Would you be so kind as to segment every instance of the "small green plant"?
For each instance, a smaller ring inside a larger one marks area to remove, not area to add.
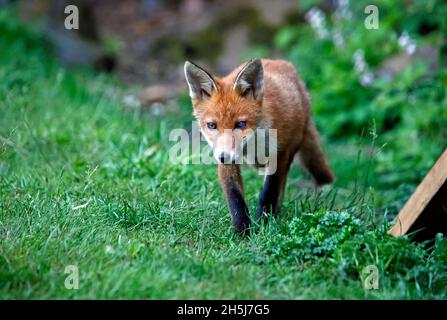
[[[313,213],[302,213],[298,216],[293,218],[287,225],[285,230],[266,242],[266,250],[275,259],[304,262],[309,261],[314,261],[323,256],[332,254],[335,249],[345,241],[355,235],[360,228],[361,223],[359,219],[354,217],[349,211],[341,211],[343,212],[321,210]]]

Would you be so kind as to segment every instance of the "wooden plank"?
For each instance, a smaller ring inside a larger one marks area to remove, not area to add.
[[[389,230],[389,234],[396,237],[406,234],[411,227],[427,206],[431,200],[444,184],[447,183],[447,149],[445,149],[443,153],[432,168],[400,211],[396,219],[395,225]]]

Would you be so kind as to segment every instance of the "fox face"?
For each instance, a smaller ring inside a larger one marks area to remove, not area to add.
[[[262,63],[258,58],[249,62],[237,73],[236,77],[214,78],[205,70],[190,62],[186,61],[184,69],[194,110],[193,113],[199,123],[203,135],[212,149],[214,156],[218,162],[227,164],[240,162],[247,144],[253,137],[258,127],[262,126],[263,76]]]

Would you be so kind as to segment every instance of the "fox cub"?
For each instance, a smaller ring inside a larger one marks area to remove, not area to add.
[[[242,150],[258,129],[276,129],[276,142],[274,152],[276,161],[274,170],[266,170],[263,188],[259,195],[259,204],[256,216],[258,220],[280,210],[288,172],[295,155],[297,155],[303,168],[313,177],[316,184],[321,185],[333,182],[335,177],[320,144],[318,131],[311,117],[309,96],[306,88],[293,65],[285,61],[279,60],[253,59],[237,68],[224,78],[214,77],[200,67],[189,61],[185,61],[184,70],[193,106],[193,113],[197,120],[203,134],[213,151],[214,156],[218,162],[218,175],[228,206],[233,224],[239,233],[249,235],[250,218],[244,198],[243,183],[241,177],[239,160],[243,155]]]

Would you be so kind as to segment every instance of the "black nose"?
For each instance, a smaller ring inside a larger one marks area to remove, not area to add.
[[[221,163],[225,163],[226,158],[226,154],[223,152],[221,152],[220,156],[219,154],[219,159]]]

